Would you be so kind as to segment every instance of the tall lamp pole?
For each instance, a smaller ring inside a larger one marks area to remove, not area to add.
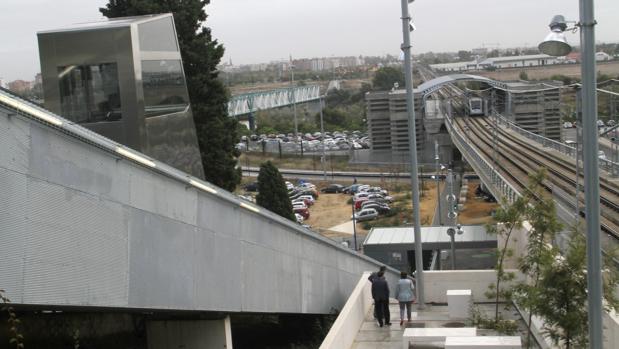
[[[595,27],[593,0],[579,0],[580,21],[576,26],[580,28],[581,55],[582,101],[582,130],[583,146],[582,151],[584,171],[585,210],[587,247],[587,282],[589,341],[589,348],[602,348],[603,344],[602,329],[602,294],[600,227],[598,149],[597,110],[596,72],[595,65],[595,42],[594,25]],[[568,28],[564,16],[555,16],[550,24],[551,32],[539,46],[541,52],[555,56],[564,56],[572,50],[565,38],[563,32]]]
[[[417,160],[416,132],[413,87],[410,31],[414,28],[411,23],[411,17],[409,11],[408,4],[410,0],[401,0],[401,4],[403,40],[402,49],[404,53],[404,63],[407,107],[408,117],[409,146],[411,161],[411,181],[412,189],[414,233],[415,247],[415,256],[418,309],[425,309],[424,292],[424,283],[422,249],[420,226],[419,203],[419,193]]]
[[[323,180],[325,181],[327,180],[326,167],[326,161],[325,142],[324,144],[325,137],[324,133],[323,112],[323,100],[324,96],[320,96],[319,100],[320,102],[320,120],[321,134],[322,154],[322,158],[321,163],[322,161],[323,175]]]
[[[438,141],[435,141],[435,152],[436,174],[436,180],[437,194],[438,216],[438,224],[442,226],[442,211],[441,207],[440,190],[440,180],[439,176],[440,166],[439,159],[440,161],[439,154],[439,148]]]

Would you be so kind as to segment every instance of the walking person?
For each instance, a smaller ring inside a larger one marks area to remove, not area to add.
[[[390,291],[387,282],[384,277],[384,271],[379,271],[377,276],[372,283],[372,296],[374,300],[375,306],[375,311],[378,322],[380,327],[384,325],[390,326],[391,324],[390,320],[389,303],[389,297]]]
[[[404,314],[406,309],[407,320],[411,322],[411,309],[415,296],[413,281],[408,277],[406,271],[401,271],[401,277],[397,284],[395,292],[395,298],[399,301],[400,317],[400,325],[402,326],[404,322]]]
[[[368,279],[371,283],[379,276],[377,276],[379,272],[383,272],[384,273],[386,269],[386,266],[381,266],[377,272],[372,272],[368,278]],[[376,307],[374,307],[374,311],[373,313],[374,319],[377,319]]]

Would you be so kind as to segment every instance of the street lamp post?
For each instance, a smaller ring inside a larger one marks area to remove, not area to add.
[[[321,134],[322,156],[321,163],[322,161],[323,175],[323,180],[325,181],[327,180],[326,167],[326,161],[325,142],[324,144],[325,137],[324,133],[323,112],[323,97],[325,96],[320,96],[319,100],[320,102],[320,120]]]
[[[403,39],[403,43],[401,47],[404,53],[404,65],[406,84],[406,96],[408,119],[409,148],[411,160],[411,181],[412,189],[414,233],[415,249],[416,278],[417,284],[416,290],[417,294],[418,309],[425,309],[424,292],[424,280],[422,251],[419,208],[419,194],[417,160],[416,131],[414,106],[413,85],[410,31],[415,28],[411,23],[411,17],[409,11],[408,4],[410,0],[401,0],[401,7]]]
[[[437,194],[438,216],[438,224],[442,226],[442,211],[441,207],[440,188],[440,182],[439,173],[440,169],[439,156],[439,146],[437,141],[435,141],[435,152],[436,174],[436,180]]]
[[[291,70],[291,96],[293,108],[294,128],[294,132],[295,132],[294,136],[295,142],[296,144],[298,141],[298,123],[297,119],[296,100],[295,91],[294,70],[294,65],[291,64],[290,68]]]
[[[353,232],[353,236],[354,250],[357,251],[357,242],[356,223],[355,208],[355,204],[354,195],[353,197],[351,206],[352,212],[352,216]]]
[[[581,54],[582,102],[582,123],[583,147],[582,151],[584,171],[585,210],[587,247],[587,281],[589,344],[590,348],[602,348],[603,344],[602,329],[602,292],[601,263],[599,187],[598,152],[597,108],[597,101],[595,59],[595,42],[594,25],[595,27],[593,0],[579,0],[580,21],[576,26],[580,28]],[[563,16],[555,16],[550,24],[551,32],[539,46],[540,52],[555,56],[563,56],[571,52],[571,47],[567,43],[563,33],[567,28],[567,24]]]
[[[462,230],[460,224],[456,224],[456,228],[451,227],[447,229],[447,233],[450,237],[451,257],[451,269],[454,270],[456,269],[455,264],[456,266],[455,239],[455,234],[462,235],[464,232],[463,228]]]

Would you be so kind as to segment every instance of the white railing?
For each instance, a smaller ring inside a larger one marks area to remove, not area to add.
[[[523,129],[515,123],[497,112],[496,114],[498,123],[503,125],[507,128],[541,145],[546,148],[550,148],[558,151],[572,158],[576,159],[576,148],[572,147],[568,145],[545,137]],[[605,159],[598,159],[598,164],[599,168],[608,172],[614,176],[619,175],[619,164]]]
[[[466,140],[457,127],[454,127],[452,117],[448,116],[445,119],[448,130],[451,135],[452,140],[456,146],[483,181],[489,188],[494,197],[498,199],[502,197],[506,199],[508,203],[512,203],[521,195],[517,189],[512,184],[496,171],[495,167],[490,163]]]

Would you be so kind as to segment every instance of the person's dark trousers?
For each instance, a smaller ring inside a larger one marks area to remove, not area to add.
[[[375,310],[378,322],[381,327],[385,324],[390,324],[389,300],[375,300]]]

